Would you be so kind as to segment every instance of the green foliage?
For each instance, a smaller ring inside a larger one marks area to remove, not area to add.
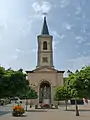
[[[29,83],[26,79],[26,74],[24,74],[22,69],[15,71],[10,68],[6,70],[4,70],[6,69],[0,66],[0,97],[2,98],[3,97],[18,96],[22,94],[27,88],[29,85]]]
[[[4,74],[5,76],[5,68],[4,68],[0,66],[0,97],[4,96],[3,95],[3,89],[4,91],[3,84],[3,80],[2,82],[3,78]]]
[[[57,87],[55,90],[55,95],[54,96],[55,100],[59,101],[60,100],[67,100],[71,98],[71,93],[68,88],[69,87],[63,86],[59,86],[61,87]]]
[[[26,94],[28,99],[37,99],[38,97],[37,93],[34,89],[30,88],[27,93],[28,94]]]
[[[80,70],[76,70],[76,72],[74,73],[69,74],[69,76],[66,80],[65,85],[69,87],[71,91],[72,95],[72,97],[76,97],[83,98],[85,97],[90,98],[90,93],[89,95],[90,87],[90,66],[86,66],[84,67]]]

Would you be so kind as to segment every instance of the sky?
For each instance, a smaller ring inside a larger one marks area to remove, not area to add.
[[[37,62],[37,35],[40,35],[43,23],[43,17],[42,13],[47,13],[47,22],[49,30],[49,32],[53,37],[53,53],[54,65],[56,69],[63,70],[67,71],[68,69],[72,71],[79,69],[86,65],[90,65],[90,15],[89,11],[90,0],[45,0],[47,1],[41,0],[0,0],[0,62],[1,66],[5,67],[6,69],[11,67],[11,68],[16,70],[20,68],[22,68],[25,70],[31,70],[35,68],[36,68]]]

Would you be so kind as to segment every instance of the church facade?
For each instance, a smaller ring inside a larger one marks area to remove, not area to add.
[[[37,65],[35,69],[31,71],[26,71],[28,76],[28,79],[31,87],[32,85],[33,87],[36,91],[38,94],[38,99],[34,101],[34,104],[44,103],[47,104],[53,104],[55,103],[54,98],[54,91],[55,87],[59,86],[63,86],[63,75],[64,71],[56,70],[53,64],[53,47],[52,49],[53,36],[50,35],[49,32],[46,20],[46,16],[45,15],[44,20],[42,30],[40,35],[38,36],[37,37],[38,44],[37,55]]]

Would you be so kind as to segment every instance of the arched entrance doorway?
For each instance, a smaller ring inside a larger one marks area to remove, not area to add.
[[[51,102],[51,86],[49,82],[48,81],[45,81],[41,82],[39,89],[39,103],[41,103],[50,104]]]

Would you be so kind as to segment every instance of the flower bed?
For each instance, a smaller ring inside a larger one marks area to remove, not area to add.
[[[19,105],[15,105],[17,106],[13,106],[12,110],[13,108],[12,115],[15,116],[20,116],[24,114],[25,112],[23,107]]]
[[[43,108],[50,108],[50,105],[48,104],[43,104],[43,106],[42,104]]]

